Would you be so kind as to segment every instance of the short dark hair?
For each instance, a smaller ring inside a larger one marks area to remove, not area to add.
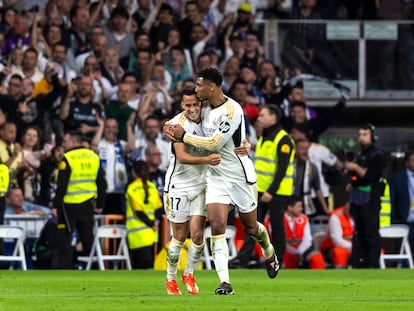
[[[281,110],[277,105],[273,104],[267,104],[262,107],[262,109],[265,108],[267,108],[270,114],[275,115],[277,116],[277,120],[280,121],[282,114]]]
[[[304,109],[305,111],[306,107],[307,107],[305,102],[301,101],[293,101],[291,104],[291,109],[295,107],[300,107]]]
[[[73,141],[75,141],[77,143],[81,144],[83,140],[83,139],[82,135],[79,132],[75,131],[69,131],[65,133],[65,135],[69,135]]]
[[[203,78],[203,80],[207,80],[212,82],[218,86],[220,87],[221,86],[223,81],[223,77],[219,70],[217,68],[211,67],[209,68],[204,69],[198,73],[198,77]]]
[[[196,87],[186,87],[182,90],[181,94],[181,98],[183,98],[183,96],[189,96],[196,95],[195,88]]]
[[[297,202],[301,202],[302,200],[302,198],[298,195],[294,194],[294,195],[288,197],[286,202],[286,206],[292,206],[296,204]]]

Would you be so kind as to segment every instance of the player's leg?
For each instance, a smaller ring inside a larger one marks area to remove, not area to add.
[[[185,268],[182,276],[182,280],[185,284],[189,293],[194,294],[198,294],[199,290],[196,281],[194,277],[194,270],[196,270],[201,258],[203,253],[204,243],[204,230],[206,217],[198,215],[190,216],[190,233],[191,241],[190,245],[188,249],[188,253]]]
[[[279,267],[279,263],[276,257],[274,248],[272,244],[268,233],[264,225],[257,221],[257,193],[256,186],[235,184],[232,190],[232,199],[238,208],[240,220],[242,224],[244,231],[251,236],[254,240],[260,244],[266,261],[266,267],[268,275],[271,278],[276,277]]]
[[[211,229],[212,236],[211,237],[210,244],[216,271],[220,280],[220,284],[214,293],[221,295],[230,295],[234,293],[230,281],[228,264],[229,250],[227,240],[225,234],[225,230],[227,225],[228,215],[230,208],[231,199],[229,193],[231,190],[231,183],[224,182],[221,180],[215,180],[207,178],[206,204],[208,219]]]
[[[164,206],[167,217],[171,224],[172,232],[172,237],[167,250],[167,276],[166,285],[167,293],[171,295],[181,295],[176,279],[178,266],[183,246],[187,236],[189,228],[188,217],[189,208],[188,210],[186,197],[176,193],[165,193],[164,198]],[[180,205],[176,203],[180,201]]]

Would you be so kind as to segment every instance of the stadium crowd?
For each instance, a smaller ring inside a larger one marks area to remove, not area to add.
[[[57,170],[63,154],[62,144],[65,133],[76,132],[82,136],[83,145],[96,151],[104,168],[107,187],[102,214],[126,214],[125,190],[141,172],[135,170],[144,166],[159,195],[163,196],[169,144],[162,134],[162,124],[181,111],[181,93],[183,89],[195,86],[195,78],[200,71],[212,66],[223,72],[223,92],[242,105],[245,115],[247,136],[251,145],[251,158],[255,158],[255,149],[259,139],[266,134],[258,121],[263,107],[274,104],[281,110],[276,114],[277,122],[296,143],[296,166],[302,168],[301,176],[295,176],[295,195],[300,196],[302,202],[289,201],[284,219],[288,257],[279,258],[288,267],[347,267],[350,261],[353,222],[345,201],[339,212],[329,201],[331,184],[346,191],[345,158],[341,158],[317,142],[319,136],[340,118],[349,95],[344,88],[338,88],[339,102],[323,115],[307,106],[302,83],[291,80],[296,74],[309,73],[329,78],[340,78],[348,74],[326,50],[323,30],[316,24],[294,25],[287,29],[286,41],[281,56],[283,66],[276,66],[265,52],[262,33],[255,22],[260,19],[410,19],[413,13],[411,1],[368,1],[293,0],[289,1],[261,0],[190,0],[186,1],[138,0],[115,1],[111,0],[63,0],[31,1],[3,0],[0,17],[0,161],[8,166],[11,185],[21,190],[25,202],[54,209]],[[329,217],[328,239],[316,247],[311,229],[304,224],[298,232],[293,224],[310,223],[318,216]],[[247,259],[230,262],[231,267],[258,267],[262,254],[256,249]],[[157,231],[162,209],[150,217],[140,214],[144,224]],[[414,240],[414,217],[407,217],[407,212],[397,221],[411,225],[411,248]],[[132,169],[137,160],[146,161],[145,165],[135,166],[133,178]],[[238,238],[240,249],[244,237],[239,233]],[[392,213],[400,215],[396,202]],[[411,78],[406,78],[407,87],[412,85]],[[328,181],[328,173],[337,177]],[[233,224],[239,223],[236,214]],[[6,205],[11,203],[6,195]],[[400,68],[408,67],[400,63]]]

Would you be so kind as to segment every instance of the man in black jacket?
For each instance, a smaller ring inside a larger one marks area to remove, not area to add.
[[[345,162],[345,168],[349,174],[350,180],[350,212],[355,223],[355,231],[352,252],[352,266],[356,268],[378,268],[381,245],[381,240],[379,232],[379,216],[381,205],[380,197],[382,196],[384,189],[384,185],[381,180],[386,168],[386,157],[384,151],[375,147],[375,142],[377,138],[375,134],[375,127],[370,123],[359,128],[358,138],[361,149],[355,160],[351,161]]]

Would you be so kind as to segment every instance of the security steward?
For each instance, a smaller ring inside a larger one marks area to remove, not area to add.
[[[73,268],[73,257],[71,244],[73,233],[76,231],[78,238],[82,245],[82,250],[79,255],[89,255],[93,242],[94,236],[93,232],[94,224],[94,212],[101,213],[103,208],[106,185],[103,168],[101,168],[99,156],[92,150],[82,146],[82,139],[79,133],[71,132],[64,135],[63,143],[62,145],[65,151],[62,159],[58,166],[57,187],[56,194],[53,202],[58,214],[58,229],[65,231],[62,247],[59,253],[60,268]]]
[[[375,133],[375,127],[370,123],[359,128],[358,134],[358,138],[361,150],[354,161],[345,162],[345,168],[350,178],[350,183],[348,187],[350,191],[350,212],[355,224],[355,230],[352,248],[352,266],[355,268],[379,268],[379,260],[381,245],[381,240],[379,232],[379,221],[381,205],[381,197],[384,191],[384,184],[381,180],[386,168],[386,156],[383,150],[377,148],[375,144],[377,137]]]
[[[283,259],[286,247],[286,242],[284,222],[284,215],[287,205],[287,200],[293,195],[294,175],[295,151],[294,142],[280,124],[280,120],[282,116],[280,108],[273,104],[269,104],[262,107],[257,120],[263,129],[263,134],[258,140],[255,153],[255,169],[257,177],[257,183],[259,195],[259,203],[257,211],[259,221],[262,223],[268,211],[272,230],[271,238],[277,257],[280,261]],[[239,268],[246,267],[255,246],[254,240],[247,236],[241,249],[240,249],[236,258],[229,262],[229,268]]]
[[[5,213],[6,203],[5,197],[8,190],[10,181],[10,177],[9,170],[7,165],[3,163],[0,163],[0,225],[4,225],[4,217]],[[0,255],[4,255],[5,253],[3,241],[3,239],[0,239]]]

